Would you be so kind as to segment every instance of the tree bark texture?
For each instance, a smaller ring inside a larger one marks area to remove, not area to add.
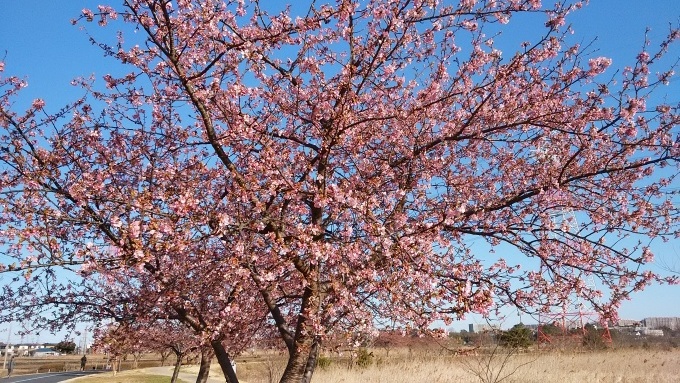
[[[207,383],[210,371],[211,363],[212,358],[214,354],[209,347],[201,347],[201,357],[200,366],[197,378],[195,383]]]
[[[308,357],[304,374],[303,379],[300,383],[310,383],[314,371],[316,367],[319,353],[320,345],[318,340],[315,340],[313,344]]]
[[[178,376],[182,362],[183,356],[182,354],[176,354],[176,360],[173,371],[173,374],[171,378],[171,382],[169,383],[174,383],[178,380]]]
[[[316,337],[312,334],[312,330],[306,313],[311,312],[316,312],[318,309],[318,289],[308,287],[305,291],[302,302],[301,313],[298,318],[295,333],[295,338],[293,348],[289,352],[289,357],[288,362],[280,383],[308,383],[316,366],[316,356],[318,353],[318,343]]]
[[[215,353],[218,362],[225,377],[227,383],[238,383],[238,379],[234,370],[231,363],[231,360],[228,353],[222,344],[220,340],[212,340],[211,345]]]

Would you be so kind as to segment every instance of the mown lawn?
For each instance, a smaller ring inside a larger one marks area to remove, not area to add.
[[[100,375],[78,378],[68,381],[75,383],[169,383],[171,379],[171,376],[151,375],[133,371],[124,371],[114,376],[110,373],[105,373]],[[180,379],[179,378],[177,383],[188,383]]]

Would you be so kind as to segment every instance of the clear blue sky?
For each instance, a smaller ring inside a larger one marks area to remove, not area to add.
[[[53,1],[49,0],[0,0],[0,57],[6,60],[5,74],[24,75],[30,84],[23,94],[22,103],[28,104],[32,98],[40,97],[47,100],[49,110],[55,110],[63,103],[80,95],[80,91],[69,84],[74,77],[94,75],[98,78],[113,70],[111,59],[103,59],[101,51],[90,44],[86,33],[70,23],[71,19],[78,17],[82,8],[96,8],[98,2],[81,0]],[[643,44],[646,26],[651,28],[650,38],[656,43],[668,31],[669,23],[680,24],[680,0],[591,0],[591,4],[568,19],[575,29],[574,40],[586,43],[596,39],[593,46],[599,55],[613,58],[615,68],[631,62]],[[624,304],[620,312],[622,318],[640,319],[650,316],[680,316],[680,286],[653,286],[644,292],[636,294],[631,301]],[[675,240],[665,244],[659,243],[654,247],[660,257],[680,257],[680,241]],[[510,39],[523,39],[528,29],[518,23],[511,23],[506,36]],[[667,91],[670,100],[680,101],[680,81],[674,80]],[[101,28],[90,22],[87,26],[90,33],[102,33]],[[6,330],[0,333],[0,341],[6,341]],[[464,328],[464,323],[459,323],[454,328]],[[13,341],[20,341],[15,335]]]

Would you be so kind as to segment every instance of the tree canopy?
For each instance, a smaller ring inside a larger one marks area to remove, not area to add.
[[[3,287],[3,317],[11,320],[27,310],[41,319],[44,306],[58,307],[57,316],[173,319],[193,328],[214,350],[229,382],[237,383],[228,356],[239,352],[254,334],[276,334],[290,355],[282,382],[309,382],[324,338],[370,334],[384,323],[423,330],[438,319],[447,322],[469,313],[487,314],[502,304],[529,311],[566,302],[573,293],[591,301],[604,316],[615,317],[618,305],[633,291],[665,279],[643,267],[654,258],[646,242],[620,241],[634,234],[650,239],[676,235],[678,210],[671,200],[679,156],[678,105],[654,100],[652,94],[671,80],[672,68],[654,68],[680,34],[675,28],[656,48],[649,43],[622,73],[606,74],[610,61],[567,41],[566,17],[583,4],[569,1],[546,7],[536,0],[439,2],[435,0],[300,2],[288,7],[266,6],[257,1],[124,0],[123,6],[85,9],[75,23],[89,27],[93,21],[111,32],[111,41],[92,40],[122,69],[97,80],[78,79],[85,95],[54,113],[46,113],[43,99],[36,99],[28,110],[16,110],[13,102],[25,84],[18,76],[0,76],[0,221],[3,262],[0,271],[17,276]],[[502,52],[488,34],[520,12],[545,15],[541,34],[529,37],[511,53]],[[497,254],[478,254],[469,246],[474,237],[486,241]],[[591,276],[598,281],[594,287],[582,282]],[[579,217],[559,219],[567,211]],[[98,299],[83,300],[83,292]],[[604,304],[595,299],[606,293]]]
[[[522,348],[526,349],[534,343],[534,339],[535,337],[531,329],[527,327],[520,323],[515,325],[510,329],[499,334],[498,340],[500,345],[511,348]]]
[[[54,346],[54,349],[58,352],[64,354],[72,354],[74,353],[76,349],[76,343],[70,340],[63,340],[65,341],[61,341]]]

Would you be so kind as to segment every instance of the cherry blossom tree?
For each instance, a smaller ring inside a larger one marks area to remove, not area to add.
[[[205,381],[209,372],[210,360],[214,355],[207,347],[219,352],[218,359],[230,360],[248,346],[252,337],[264,335],[266,310],[248,311],[257,295],[236,294],[236,281],[229,272],[217,263],[217,258],[209,262],[197,262],[195,256],[185,259],[190,263],[183,266],[179,260],[169,262],[166,255],[155,254],[153,264],[142,271],[99,265],[81,265],[79,273],[84,279],[78,283],[71,281],[65,286],[64,281],[36,294],[36,287],[40,287],[40,282],[49,281],[51,274],[31,276],[31,295],[21,291],[4,299],[5,315],[13,314],[15,318],[33,318],[37,322],[32,325],[39,328],[59,329],[62,324],[84,319],[91,321],[115,321],[114,338],[123,345],[128,354],[135,355],[132,346],[142,346],[147,352],[152,339],[161,338],[169,341],[186,336],[189,328],[201,346],[201,371],[196,382]],[[187,273],[200,275],[213,283],[194,283],[188,278]],[[181,358],[186,354],[185,347],[173,347],[175,353],[181,351]],[[190,253],[206,256],[206,250],[194,249]],[[171,326],[170,321],[183,324]],[[143,344],[129,343],[142,340]],[[121,255],[110,254],[113,259]]]
[[[168,350],[175,355],[175,363],[171,383],[176,381],[182,364],[189,355],[198,352],[202,355],[201,360],[201,367],[196,382],[207,382],[212,353],[202,351],[205,349],[202,338],[183,324],[176,321],[156,321],[152,323],[133,322],[135,323],[116,324],[105,327],[98,332],[95,341],[95,345],[106,352],[120,355],[133,353],[141,351],[146,352],[163,352]]]
[[[133,274],[131,301],[149,301],[146,311],[163,313],[215,335],[210,341],[229,382],[236,383],[226,345],[263,326],[275,329],[290,355],[281,382],[310,382],[322,341],[352,331],[352,340],[383,322],[423,330],[436,319],[447,322],[471,312],[485,314],[502,304],[531,312],[544,304],[559,305],[573,293],[592,301],[604,317],[615,317],[619,303],[651,282],[667,281],[643,267],[653,259],[649,240],[677,235],[677,209],[670,200],[679,162],[678,105],[654,101],[673,75],[672,68],[657,68],[680,33],[673,28],[656,49],[649,42],[621,73],[607,75],[610,59],[591,56],[586,48],[569,43],[568,14],[583,4],[565,1],[546,8],[538,0],[386,1],[297,2],[287,8],[253,1],[126,0],[120,10],[107,6],[84,10],[76,23],[119,29],[112,41],[94,41],[128,73],[103,75],[104,88],[91,78],[76,81],[87,95],[51,115],[40,98],[26,111],[14,110],[12,101],[24,84],[17,77],[3,77],[0,86],[2,246],[7,262],[2,271],[20,276],[5,286],[6,295],[29,301],[50,290],[31,291],[23,281],[59,281],[57,269],[70,268],[84,278],[111,282]],[[492,37],[519,12],[545,18],[543,29],[507,54],[500,50]],[[477,254],[469,243],[476,238],[486,241],[495,254]],[[555,219],[563,211],[575,212],[579,219]],[[583,283],[589,277],[598,278],[597,287]]]
[[[129,344],[133,341],[128,337],[124,336],[124,328],[114,325],[110,325],[99,329],[94,334],[94,342],[92,347],[93,349],[106,354],[107,361],[115,377],[120,368],[120,363],[129,350]]]

